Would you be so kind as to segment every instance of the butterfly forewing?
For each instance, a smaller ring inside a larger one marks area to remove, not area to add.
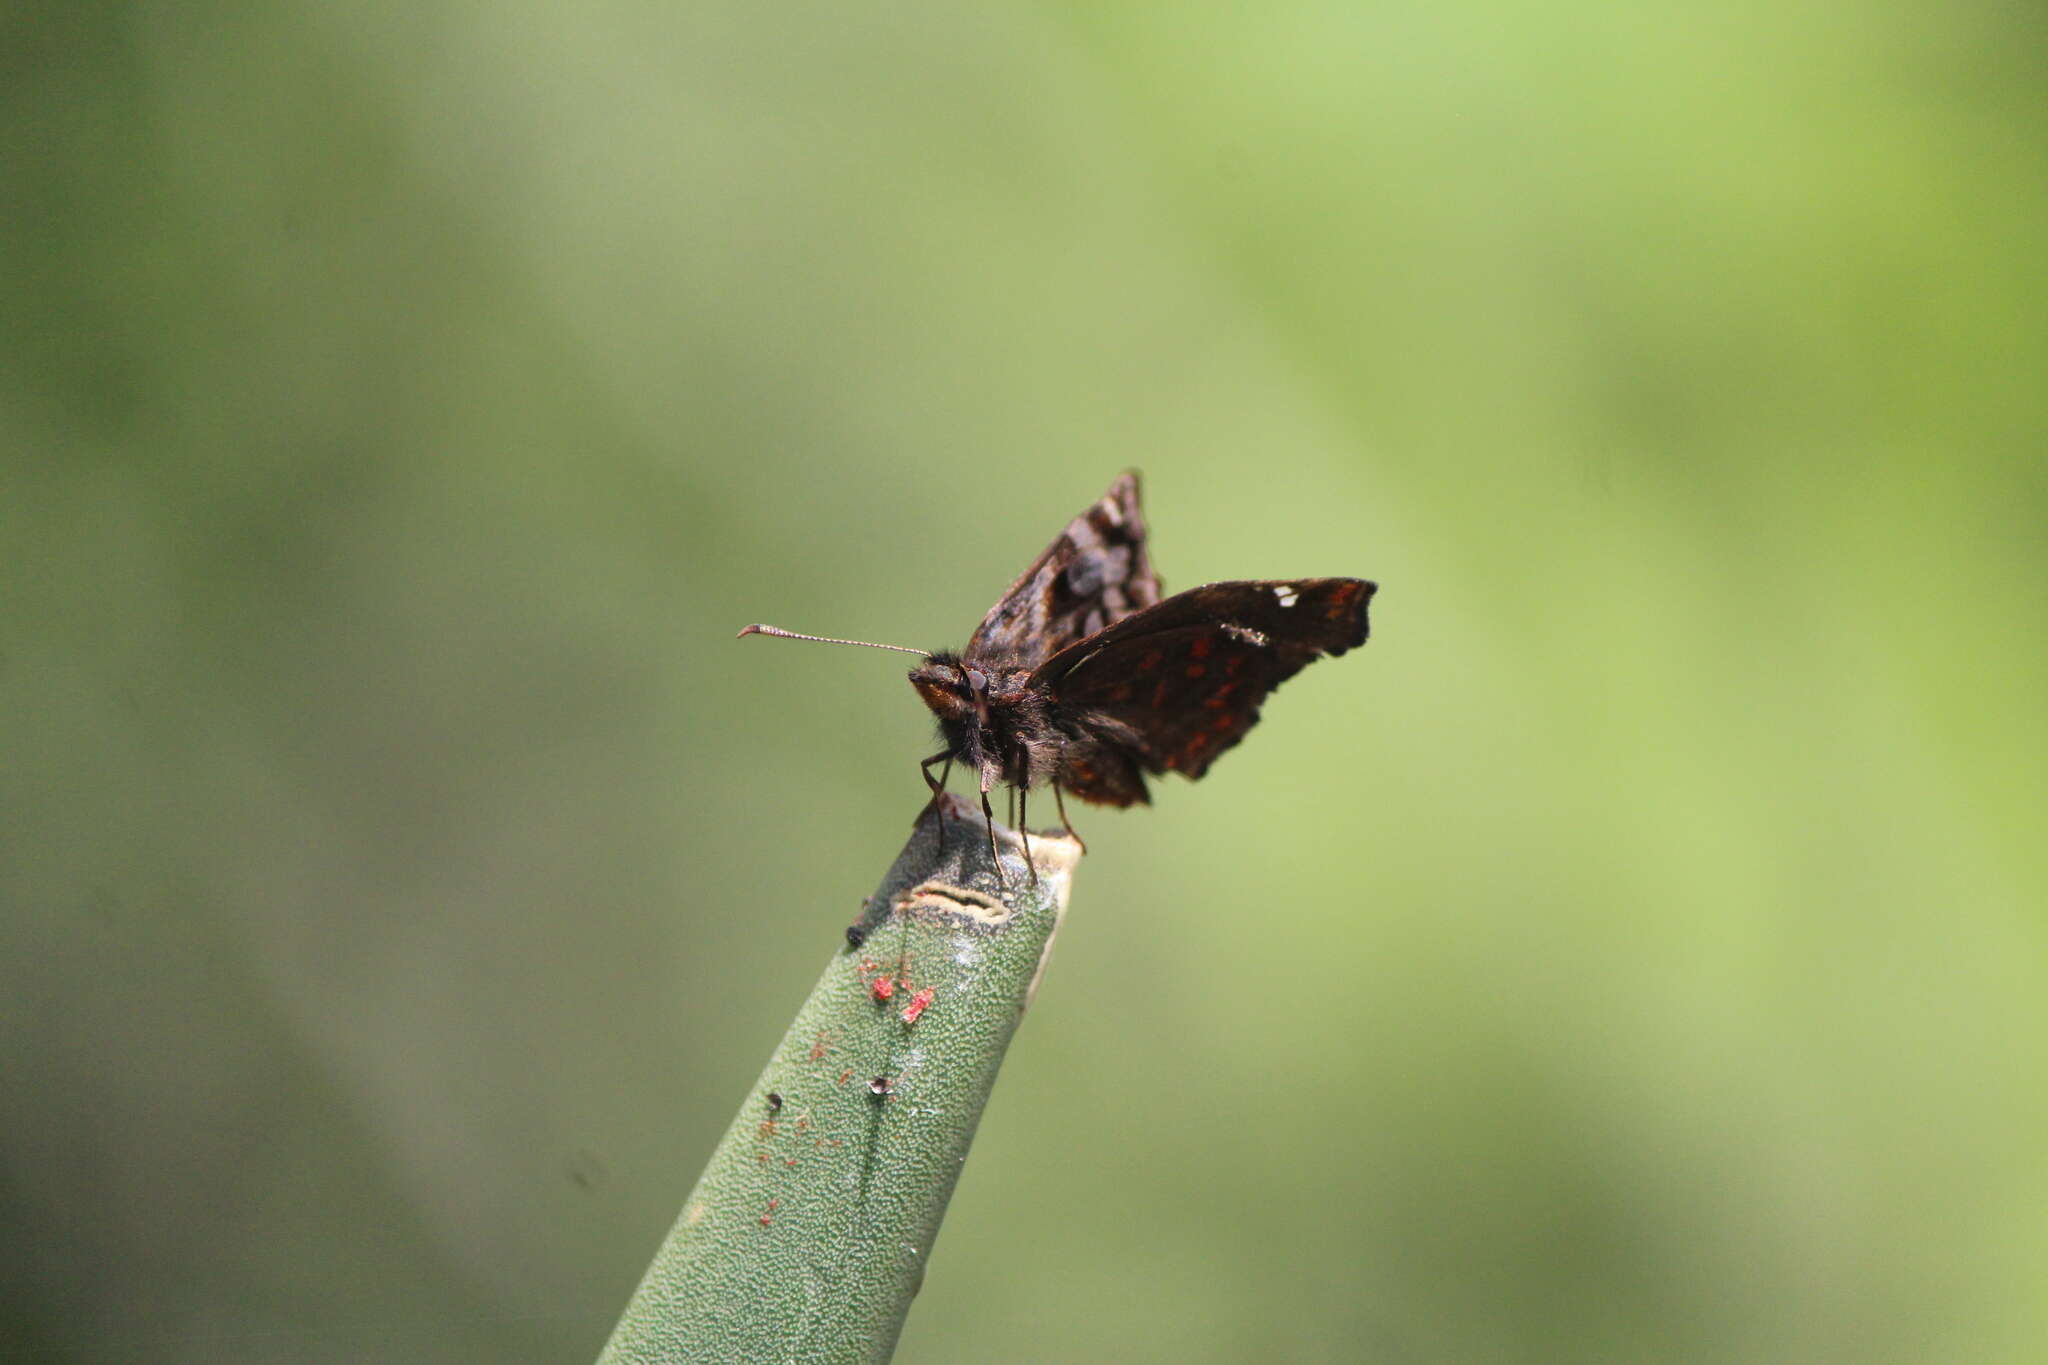
[[[1220,753],[1237,743],[1257,720],[1262,702],[1275,688],[1320,656],[1341,654],[1368,638],[1368,606],[1376,585],[1356,578],[1216,583],[1176,595],[1062,651],[1033,672],[1032,687],[1046,690],[1061,728],[1090,738],[1072,749],[1059,782],[1083,798],[1121,805],[1144,799],[1143,784],[1130,760],[1150,772],[1174,771],[1198,779]]]
[[[962,652],[967,659],[1004,661],[1033,668],[1068,646],[1160,601],[1160,584],[1149,564],[1137,477],[1127,472],[1116,479],[1102,498],[1076,517],[991,608]]]

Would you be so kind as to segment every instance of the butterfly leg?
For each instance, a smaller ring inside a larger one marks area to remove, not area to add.
[[[932,794],[925,809],[918,818],[921,823],[927,813],[937,814],[939,799],[945,788],[945,783],[950,774],[953,758],[951,751],[946,751],[923,760],[920,765],[921,773]],[[943,853],[945,845],[945,821],[940,815],[938,828],[939,852]],[[934,780],[929,770],[932,764],[943,759],[946,765],[938,779]]]
[[[1087,851],[1085,842],[1073,828],[1064,807],[1063,790],[1055,781],[1053,787],[1058,811],[1066,834],[1080,846],[1081,852],[1085,855]]]
[[[988,793],[988,780],[984,774],[980,795],[981,805],[987,824],[988,843],[991,861],[995,868],[1000,887],[1006,885],[998,851],[994,829],[994,819]]]
[[[1018,786],[1015,790],[1018,809],[1018,820],[1016,826],[1021,839],[1025,858],[1031,877],[1032,886],[1036,887],[1038,882],[1035,864],[1030,855],[1027,805],[1028,801],[1028,789]]]

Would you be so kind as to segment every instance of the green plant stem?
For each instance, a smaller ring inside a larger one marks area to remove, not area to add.
[[[836,952],[700,1177],[606,1347],[599,1365],[650,1365],[654,1362],[881,1362],[891,1355],[1005,1052],[1031,996],[1065,906],[1079,847],[1071,838],[1031,836],[1035,884],[1015,834],[997,827],[1004,876],[999,884],[980,811],[948,794],[919,824],[858,920],[862,941]]]

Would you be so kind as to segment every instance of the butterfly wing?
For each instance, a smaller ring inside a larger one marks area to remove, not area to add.
[[[980,623],[963,653],[969,659],[1011,662],[1033,668],[1070,645],[1160,601],[1160,583],[1150,567],[1136,473],[1126,472],[1116,479],[1102,498],[1073,519],[1059,536],[1005,592]]]
[[[1198,778],[1257,721],[1262,702],[1274,689],[1317,658],[1342,654],[1368,639],[1368,605],[1377,585],[1364,580],[1336,578],[1285,581],[1225,582],[1190,590],[1129,616],[1059,652],[1034,671],[1031,682],[1052,698],[1054,721],[1070,738],[1056,782],[1084,799],[1119,806],[1147,799],[1139,770]]]

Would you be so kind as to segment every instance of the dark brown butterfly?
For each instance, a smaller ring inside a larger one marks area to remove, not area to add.
[[[1126,472],[1095,504],[1079,515],[997,601],[959,654],[880,646],[925,656],[908,678],[938,719],[944,748],[922,763],[935,797],[945,781],[930,774],[933,764],[959,762],[976,771],[994,855],[993,813],[987,793],[1000,782],[1017,789],[1020,808],[1030,788],[1051,785],[1069,835],[1063,793],[1120,808],[1149,800],[1143,774],[1173,771],[1197,779],[1258,720],[1260,703],[1274,689],[1318,657],[1341,654],[1365,641],[1374,582],[1349,578],[1221,582],[1165,598],[1150,567],[1136,475]],[[739,632],[855,644],[756,624]]]

